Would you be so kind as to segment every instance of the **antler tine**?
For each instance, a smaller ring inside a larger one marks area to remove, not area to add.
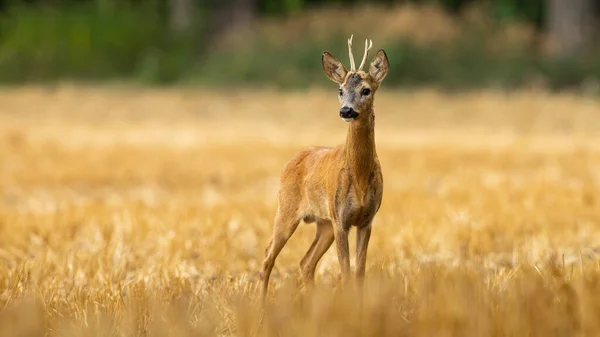
[[[350,38],[348,40],[348,44],[350,63],[351,71],[356,71],[355,61],[354,60],[352,50],[352,45],[353,33]]]
[[[373,44],[372,41],[373,40],[365,40],[365,50],[363,58],[358,70],[362,70],[363,67],[367,59],[369,50],[371,49]]]

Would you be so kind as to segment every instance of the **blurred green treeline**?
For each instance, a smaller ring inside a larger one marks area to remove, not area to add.
[[[189,82],[208,85],[262,85],[285,88],[327,83],[321,71],[320,54],[327,49],[347,63],[346,40],[350,33],[355,33],[355,58],[362,57],[362,38],[374,38],[376,48],[385,48],[390,58],[392,70],[386,81],[388,86],[437,86],[449,89],[496,87],[512,88],[536,83],[557,89],[587,86],[596,87],[600,77],[600,50],[597,46],[598,4],[593,0],[430,0],[395,1],[325,0],[0,0],[0,83],[15,83],[66,80],[96,81],[101,80],[130,80],[158,84]]]

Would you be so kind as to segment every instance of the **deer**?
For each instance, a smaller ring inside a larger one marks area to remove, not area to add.
[[[300,263],[301,278],[306,286],[314,286],[315,270],[319,261],[335,240],[338,260],[340,266],[342,284],[347,284],[351,279],[348,233],[352,226],[356,227],[355,281],[360,288],[364,283],[367,254],[373,220],[381,205],[383,192],[383,177],[375,146],[374,121],[374,102],[375,94],[389,70],[389,62],[384,49],[378,50],[370,64],[368,71],[362,71],[373,43],[365,39],[365,49],[361,65],[356,69],[352,48],[353,34],[348,40],[350,71],[335,57],[326,50],[322,55],[322,67],[325,75],[339,86],[338,98],[341,105],[338,116],[349,125],[345,143],[334,147],[313,146],[302,150],[286,163],[281,173],[272,237],[265,251],[265,256],[259,273],[262,284],[261,298],[264,303],[268,291],[269,279],[277,257],[297,228],[300,222],[316,223],[316,233],[313,241]]]

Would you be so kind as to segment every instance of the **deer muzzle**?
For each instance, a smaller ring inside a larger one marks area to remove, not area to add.
[[[340,109],[340,116],[344,121],[349,122],[353,121],[359,115],[352,107],[344,106]]]

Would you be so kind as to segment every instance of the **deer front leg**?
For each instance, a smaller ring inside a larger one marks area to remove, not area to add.
[[[358,286],[362,288],[364,282],[367,254],[368,245],[371,233],[371,220],[366,225],[357,228],[356,256],[356,270],[355,274],[357,283]]]
[[[335,239],[337,251],[338,258],[340,266],[342,279],[342,283],[345,284],[349,281],[350,271],[349,245],[348,240],[348,229],[344,228],[344,226],[338,226],[335,231]]]

